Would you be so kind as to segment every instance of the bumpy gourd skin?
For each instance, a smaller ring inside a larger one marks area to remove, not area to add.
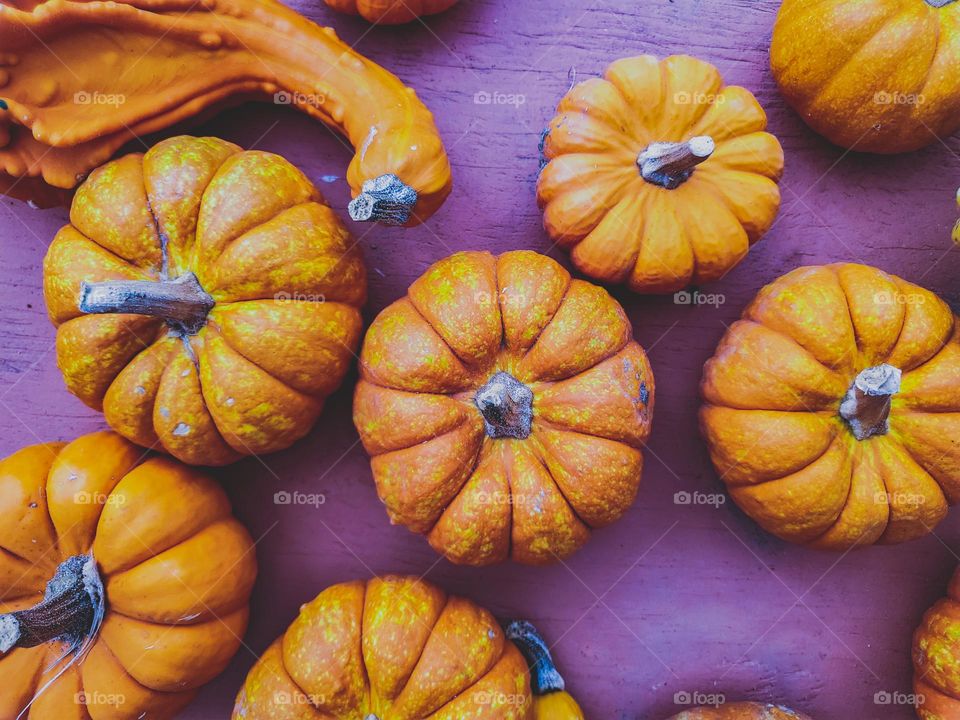
[[[360,15],[370,22],[385,25],[407,23],[419,17],[439,13],[453,6],[458,0],[325,0],[326,4],[332,8],[345,13],[356,15]]]
[[[777,139],[766,131],[766,115],[752,94],[742,87],[725,85],[719,71],[710,64],[689,56],[672,56],[660,61],[648,55],[614,61],[601,77],[577,84],[561,101],[544,137],[543,152],[546,161],[537,186],[538,202],[544,212],[544,225],[551,238],[571,252],[571,261],[586,275],[607,283],[623,283],[638,293],[667,293],[719,279],[747,255],[749,248],[772,226],[781,202],[777,184],[783,169],[783,151]],[[672,190],[646,181],[638,170],[638,156],[653,143],[684,142],[696,136],[709,136],[717,146],[707,160],[696,166],[687,180]]]
[[[697,708],[685,711],[669,719],[671,720],[812,720],[807,716],[784,707],[761,703],[742,702],[744,703],[729,703],[714,707]]]
[[[359,581],[331,586],[306,605],[281,638],[274,642],[251,670],[237,698],[232,717],[236,720],[371,720],[371,715],[378,720],[532,720],[532,697],[526,663],[518,649],[505,638],[502,628],[488,611],[463,598],[449,596],[435,586],[412,577],[387,576],[366,582]]]
[[[787,541],[836,551],[879,542],[896,543],[925,535],[943,519],[949,505],[960,500],[960,340],[952,309],[934,293],[866,265],[839,264],[797,268],[764,288],[728,331],[704,368],[701,390],[705,403],[699,417],[715,467],[738,505],[764,528]],[[860,371],[886,363],[903,371],[900,388],[890,399],[888,431],[859,440],[839,412],[840,404]]]
[[[771,68],[785,99],[814,130],[841,147],[876,153],[899,153],[913,150],[946,138],[960,128],[960,3],[955,0],[939,8],[923,0],[863,0],[851,3],[845,0],[783,0],[775,25],[771,48]]]
[[[354,420],[372,462],[373,475],[391,520],[427,536],[432,546],[455,562],[478,566],[512,559],[527,563],[547,563],[568,556],[587,541],[591,529],[611,524],[626,512],[637,494],[643,461],[641,452],[651,428],[655,384],[645,353],[633,339],[630,323],[621,307],[603,288],[574,279],[555,261],[531,251],[516,251],[496,257],[484,252],[460,252],[436,263],[410,287],[408,295],[385,309],[370,326],[361,353],[361,378],[355,393]],[[533,391],[533,419],[529,437],[489,437],[475,401],[479,389],[498,372],[506,372]]]
[[[345,134],[356,150],[346,175],[355,196],[365,182],[393,173],[419,195],[407,225],[421,222],[437,210],[451,190],[450,165],[430,112],[400,80],[342,43],[331,28],[321,28],[275,0],[125,0],[107,3],[82,1],[0,4],[0,98],[9,108],[0,110],[0,189],[11,186],[10,178],[42,176],[49,185],[70,189],[130,140],[253,98],[290,104]],[[18,188],[32,190],[35,182]]]
[[[241,149],[220,139],[181,136],[158,144],[144,155],[128,155],[99,169],[77,190],[68,225],[57,234],[44,261],[44,293],[50,318],[57,326],[57,360],[68,388],[89,406],[103,411],[110,426],[141,446],[161,448],[189,464],[222,465],[246,456],[284,449],[308,432],[321,412],[325,397],[339,385],[352,360],[363,327],[359,309],[367,293],[365,269],[357,245],[307,177],[280,156]],[[83,281],[176,279],[191,270],[216,303],[198,333],[178,333],[161,318],[130,314],[83,314],[77,305]]]
[[[31,720],[125,720],[173,718],[195,695],[198,689],[222,671],[238,649],[248,621],[248,599],[257,571],[252,539],[232,514],[227,496],[215,482],[168,458],[152,457],[112,432],[90,434],[66,445],[57,443],[27,447],[0,462],[0,614],[22,610],[39,603],[58,563],[73,555],[93,553],[106,591],[106,617],[90,652],[39,695],[28,712]],[[49,669],[65,650],[65,643],[52,642],[32,648],[16,648],[0,656],[0,717],[13,719],[62,666]]]
[[[921,720],[953,720],[960,716],[960,572],[956,572],[950,582],[947,596],[936,603],[925,614],[921,624],[915,632],[913,640],[914,689],[919,700],[917,713]]]

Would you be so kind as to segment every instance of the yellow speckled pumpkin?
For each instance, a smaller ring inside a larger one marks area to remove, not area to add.
[[[338,11],[354,15],[359,15],[370,22],[385,25],[406,23],[423,16],[439,13],[453,6],[458,0],[324,0],[328,6]]]
[[[525,658],[489,612],[468,600],[450,595],[429,583],[413,577],[387,576],[366,582],[358,581],[331,586],[301,608],[298,616],[281,637],[270,646],[250,672],[235,702],[233,720],[540,720],[534,713],[530,676]],[[528,623],[523,641],[547,647]],[[575,716],[554,716],[550,720],[576,720]]]
[[[917,713],[921,720],[951,720],[960,717],[960,569],[950,581],[947,596],[936,602],[925,614],[913,638],[914,691],[917,698]]]
[[[728,331],[703,371],[700,421],[715,467],[739,506],[767,530],[786,540],[823,549],[842,550],[859,545],[902,542],[927,534],[945,517],[948,506],[960,500],[960,337],[955,316],[947,304],[931,292],[874,268],[853,263],[798,268],[765,287]]]
[[[378,491],[392,521],[427,536],[432,546],[454,562],[477,565],[496,563],[511,558],[524,563],[546,563],[570,555],[588,540],[591,529],[608,525],[623,515],[634,500],[641,476],[642,452],[652,422],[654,382],[645,353],[632,338],[632,328],[621,306],[601,287],[573,278],[554,260],[528,250],[494,256],[485,252],[461,252],[435,263],[410,287],[407,295],[382,311],[368,330],[361,354],[361,379],[355,391],[354,420],[366,450],[372,455],[372,468]]]
[[[742,702],[724,704],[714,707],[703,707],[684,711],[674,716],[669,720],[812,720],[807,716],[781,706],[762,703]]]
[[[50,318],[57,327],[57,361],[69,390],[91,407],[102,410],[111,427],[140,446],[160,447],[188,464],[223,465],[246,455],[283,450],[309,431],[320,413],[325,397],[339,385],[351,361],[362,330],[359,308],[365,300],[366,276],[362,258],[352,238],[309,180],[287,160],[266,152],[246,151],[219,139],[180,136],[160,143],[143,155],[129,155],[97,169],[77,191],[70,213],[70,224],[59,231],[44,260],[44,293]]]
[[[958,219],[953,231],[953,239],[956,243],[960,244],[960,219]],[[957,203],[960,207],[960,189],[958,189],[957,194]]]
[[[552,239],[571,252],[571,260],[582,273],[606,283],[624,283],[632,290],[645,293],[665,293],[719,279],[744,258],[749,248],[771,227],[781,203],[778,182],[783,169],[783,150],[775,137],[766,131],[766,115],[752,94],[742,87],[725,85],[719,71],[710,63],[688,56],[672,56],[660,61],[649,55],[616,60],[606,70],[603,78],[592,78],[574,86],[560,102],[543,140],[544,166],[537,187],[538,202],[544,211],[544,226]]]
[[[86,435],[68,444],[52,443],[27,447],[0,461],[0,718],[6,720],[164,720],[172,718],[195,696],[199,688],[219,674],[239,649],[249,616],[248,599],[258,570],[252,540],[243,526],[233,517],[227,496],[214,481],[170,458],[152,456],[112,432]]]
[[[772,72],[786,100],[814,130],[836,144],[854,150],[886,154],[910,151],[946,138],[960,128],[960,0],[783,0],[774,28],[770,53]]]

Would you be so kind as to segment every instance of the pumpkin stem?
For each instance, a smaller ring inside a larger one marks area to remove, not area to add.
[[[363,183],[360,194],[349,203],[348,210],[350,217],[357,222],[376,221],[390,225],[404,225],[409,221],[412,210],[418,199],[417,192],[393,174],[385,174]]]
[[[82,312],[92,314],[115,313],[126,313],[161,317],[176,329],[188,334],[197,333],[205,323],[209,312],[215,305],[214,299],[206,293],[193,273],[189,272],[174,280],[149,281],[125,280],[82,284],[79,308]]]
[[[43,600],[31,608],[0,615],[0,653],[5,653],[15,647],[25,648],[34,647],[53,640],[59,640],[70,644],[70,653],[80,648],[85,641],[97,634],[103,619],[105,608],[104,590],[95,561],[91,555],[75,555],[61,563],[46,587]]]
[[[508,373],[501,371],[493,375],[487,383],[477,391],[474,400],[484,419],[486,433],[491,438],[507,438],[525,439],[531,434],[533,394],[529,388]]]
[[[668,189],[674,189],[684,183],[691,175],[695,167],[709,158],[715,150],[715,142],[710,136],[697,136],[684,143],[668,142],[653,142],[639,154],[637,161],[641,175],[646,181]]]
[[[925,0],[929,5],[935,8],[942,8],[953,3],[958,0]]]
[[[531,672],[531,688],[535,695],[543,695],[553,692],[559,692],[565,690],[565,683],[554,662],[547,644],[534,625],[527,621],[517,620],[510,622],[506,629],[506,636],[517,645],[526,660]]]
[[[901,369],[885,363],[862,370],[852,383],[840,405],[839,413],[847,422],[857,440],[864,440],[872,436],[886,434],[889,429],[889,415],[892,396],[900,390]]]

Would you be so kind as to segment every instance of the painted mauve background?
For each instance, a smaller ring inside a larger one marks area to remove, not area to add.
[[[727,278],[706,289],[725,298],[718,308],[674,305],[671,297],[633,297],[616,290],[652,360],[657,382],[656,413],[643,484],[636,505],[620,523],[596,535],[566,566],[531,568],[510,565],[482,570],[455,567],[439,559],[423,540],[388,524],[350,418],[352,374],[309,437],[287,453],[245,461],[217,473],[258,543],[261,570],[253,601],[253,618],[245,644],[226,673],[204,690],[184,718],[225,718],[248,667],[308,599],[331,583],[392,571],[419,574],[485,604],[500,616],[533,618],[552,641],[562,669],[591,720],[660,719],[678,712],[674,693],[696,691],[783,702],[823,720],[894,720],[914,717],[910,708],[874,704],[875,692],[910,692],[910,637],[924,610],[941,594],[958,558],[960,511],[955,511],[930,538],[902,546],[861,550],[842,558],[789,546],[763,533],[730,503],[720,508],[674,504],[676,491],[719,491],[695,422],[699,371],[726,327],[761,286],[798,265],[843,260],[868,262],[927,286],[960,308],[960,253],[948,241],[960,171],[960,137],[896,159],[846,154],[812,134],[781,101],[767,67],[767,50],[777,4],[774,0],[470,0],[422,25],[387,30],[332,13],[317,0],[303,0],[296,7],[319,23],[334,25],[343,38],[411,84],[434,113],[453,161],[455,193],[427,226],[411,230],[355,226],[371,270],[370,319],[434,261],[455,250],[532,248],[561,258],[546,239],[535,202],[539,134],[572,80],[596,76],[613,58],[642,53],[692,53],[717,64],[727,80],[755,91],[787,153],[781,214],[773,230]],[[5,197],[0,202],[2,336],[0,353],[0,453],[42,440],[65,439],[103,427],[101,418],[67,393],[54,364],[54,331],[46,319],[41,292],[41,262],[49,240],[66,218],[66,210],[38,211]],[[258,105],[227,112],[200,130],[285,155],[317,181],[343,217],[349,192],[342,178],[351,153],[323,127],[287,108]],[[277,490],[324,493],[321,507],[274,505]],[[518,95],[518,104],[479,104],[477,93]]]

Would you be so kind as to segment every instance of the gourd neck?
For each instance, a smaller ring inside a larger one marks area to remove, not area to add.
[[[526,439],[531,433],[533,409],[533,393],[528,387],[506,372],[500,371],[493,375],[487,383],[477,391],[474,401],[484,419],[485,430],[489,438],[505,438]]]
[[[175,330],[184,334],[196,334],[205,324],[209,313],[216,301],[203,289],[193,272],[188,272],[174,280],[145,281],[139,280],[124,280],[92,283],[86,282],[82,283],[79,307],[81,312],[92,314],[117,313],[155,316],[163,319]]]
[[[506,635],[519,649],[524,656],[530,669],[531,683],[531,689],[536,696],[565,690],[565,683],[556,666],[546,642],[531,622],[518,620],[510,623],[506,629]]]
[[[638,155],[637,162],[641,176],[649,183],[671,190],[677,188],[689,179],[695,167],[708,159],[715,150],[715,141],[710,136],[696,136],[685,142],[653,142]]]
[[[901,377],[901,369],[885,363],[862,370],[852,383],[840,405],[839,414],[847,423],[854,436],[859,440],[865,440],[873,436],[886,434],[889,430],[889,415],[893,395],[900,391]]]
[[[53,578],[47,583],[43,600],[31,608],[0,615],[0,653],[5,653],[15,647],[24,648],[34,647],[55,640],[69,643],[71,652],[80,648],[87,640],[96,636],[104,617],[105,601],[103,585],[94,559],[89,555],[75,555],[62,562],[57,568]]]

